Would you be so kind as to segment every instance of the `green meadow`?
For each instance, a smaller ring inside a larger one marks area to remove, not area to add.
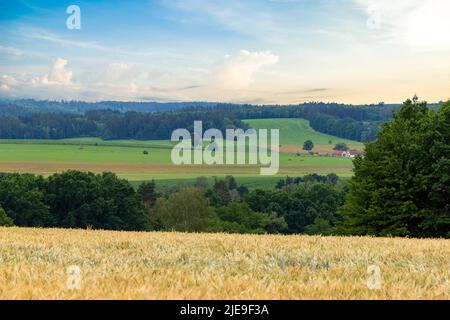
[[[330,140],[332,144],[341,143],[345,143],[349,145],[362,145],[361,142],[345,139],[330,135],[325,134],[318,132],[311,128],[308,121],[304,119],[252,119],[243,121],[247,123],[254,129],[280,129],[280,144],[285,145],[285,144],[294,145],[303,145],[303,141],[310,140],[317,144],[329,144]]]
[[[164,164],[170,162],[170,157],[171,149],[167,148],[144,148],[140,146],[131,146],[132,141],[129,141],[130,144],[126,146],[119,145],[115,146],[109,145],[90,145],[91,138],[86,138],[87,143],[84,143],[83,139],[78,139],[76,144],[71,142],[66,144],[66,140],[59,140],[52,143],[46,142],[42,144],[31,141],[20,141],[20,143],[13,143],[16,141],[0,142],[0,161],[35,162],[71,162],[94,163],[129,163],[152,164]],[[148,155],[142,154],[145,149],[149,154]]]
[[[49,140],[0,140],[0,171],[7,172],[27,172],[46,175],[71,169],[99,172],[108,171],[116,172],[119,176],[134,182],[154,179],[167,186],[174,186],[178,184],[191,183],[199,176],[203,176],[212,181],[216,177],[222,177],[228,174],[234,175],[239,182],[250,187],[258,187],[262,188],[272,186],[283,176],[300,176],[311,173],[326,174],[333,172],[345,178],[352,175],[352,163],[350,159],[314,156],[286,152],[280,153],[280,169],[277,176],[260,176],[259,171],[260,165],[244,166],[227,165],[215,166],[174,166],[171,161],[171,149],[176,144],[168,140],[148,141],[126,140],[105,141],[99,138],[77,138],[75,139]],[[254,129],[267,128],[280,128],[280,144],[298,145],[300,151],[303,141],[309,139],[318,144],[327,144],[330,140],[334,142],[343,142],[354,145],[359,143],[319,133],[313,130],[305,119],[265,119],[247,121]]]

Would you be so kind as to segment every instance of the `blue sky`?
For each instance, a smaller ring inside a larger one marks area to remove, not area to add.
[[[262,103],[295,103],[307,101],[333,101],[351,103],[400,102],[416,93],[423,99],[434,101],[450,99],[450,21],[446,16],[450,9],[450,2],[446,0],[236,0],[219,1],[209,0],[51,1],[13,0],[0,2],[0,96],[12,98],[65,99],[93,100],[220,101]],[[81,11],[81,30],[68,30],[66,7],[77,4]]]

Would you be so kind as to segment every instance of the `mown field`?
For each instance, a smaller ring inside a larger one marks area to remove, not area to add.
[[[450,240],[426,239],[428,240],[391,238],[252,235],[196,234],[146,232],[123,232],[79,230],[13,228],[0,228],[0,299],[449,299]],[[368,266],[377,266],[380,271],[380,287],[374,286],[376,276],[368,271]],[[73,273],[79,268],[80,274]]]
[[[304,141],[309,140],[313,141],[315,145],[329,145],[331,140],[333,146],[337,143],[345,143],[348,145],[363,145],[359,142],[325,134],[318,132],[311,128],[308,121],[304,119],[280,119],[257,119],[243,120],[253,128],[258,129],[280,129],[280,144],[285,145],[303,145]]]
[[[260,166],[225,165],[209,166],[204,165],[186,166],[174,166],[171,161],[171,149],[174,143],[168,140],[146,141],[127,140],[105,141],[98,138],[78,138],[58,140],[0,140],[0,172],[13,172],[42,174],[46,175],[71,169],[96,172],[111,171],[131,181],[140,181],[153,179],[163,181],[171,184],[178,180],[192,180],[199,176],[204,176],[210,179],[231,174],[252,185],[265,186],[272,185],[273,177],[260,177],[259,172]],[[304,140],[311,139],[316,143],[326,143],[326,145],[316,145],[319,151],[332,149],[332,145],[328,144],[329,140],[340,142],[346,142],[350,145],[362,147],[360,143],[337,138],[319,133],[310,128],[307,120],[297,119],[266,119],[262,120],[247,120],[255,128],[279,128],[281,141],[280,168],[278,176],[299,176],[311,173],[327,174],[332,172],[344,177],[352,176],[352,163],[350,159],[313,156],[302,154],[302,145]],[[145,149],[149,154],[142,154]]]

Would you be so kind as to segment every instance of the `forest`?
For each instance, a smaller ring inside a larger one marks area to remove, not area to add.
[[[248,128],[241,120],[248,119],[281,118],[301,118],[309,120],[311,127],[317,131],[348,139],[365,142],[374,140],[383,123],[392,120],[392,112],[397,110],[399,106],[380,104],[376,105],[356,106],[328,103],[307,103],[299,105],[247,105],[200,103],[189,103],[158,104],[130,102],[104,102],[92,103],[72,101],[50,101],[19,100],[15,101],[0,101],[0,139],[57,139],[81,137],[100,137],[104,139],[134,139],[141,140],[170,139],[171,132],[179,127],[191,130],[193,120],[202,120],[206,126],[223,130],[227,128]]]
[[[68,171],[61,174],[54,174],[47,178],[29,174],[0,174],[0,225],[13,226],[42,227],[85,228],[120,230],[173,230],[189,232],[264,233],[278,233],[293,234],[300,233],[317,234],[329,234],[339,220],[338,209],[343,202],[347,186],[335,175],[323,176],[315,175],[281,180],[274,189],[269,191],[257,189],[250,191],[244,186],[238,185],[232,176],[216,180],[212,186],[208,186],[206,179],[199,177],[192,186],[175,187],[162,193],[157,191],[155,181],[142,183],[135,191],[127,180],[120,179],[113,173],[96,174],[76,171]]]

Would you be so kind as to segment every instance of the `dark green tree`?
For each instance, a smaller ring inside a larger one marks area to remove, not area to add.
[[[393,122],[385,124],[376,141],[366,145],[366,153],[364,158],[357,158],[354,162],[355,175],[350,181],[348,194],[341,212],[345,219],[338,230],[343,233],[366,235],[428,237],[450,237],[450,101],[441,106],[438,112],[430,111],[425,102],[421,103],[416,100],[407,100],[395,115]]]
[[[48,207],[44,202],[44,196],[42,189],[45,182],[43,176],[36,176],[29,174],[0,174],[0,204],[9,216],[17,226],[36,227],[49,227],[55,225]]]
[[[44,191],[45,197],[45,202],[49,207],[57,225],[62,227],[79,228],[91,227],[95,229],[128,230],[147,230],[149,226],[149,215],[143,203],[128,181],[120,179],[113,173],[94,174],[77,171],[68,171],[61,174],[55,174],[49,177]]]
[[[344,143],[337,143],[334,148],[334,150],[341,151],[346,151],[350,148]]]
[[[156,186],[155,182],[153,180],[150,182],[145,182],[141,184],[138,188],[138,193],[144,203],[148,208],[152,208],[155,205],[157,197]]]
[[[314,146],[314,143],[310,140],[306,140],[303,145],[303,150],[309,151],[313,150]]]
[[[238,186],[236,181],[234,177],[230,175],[229,175],[225,177],[226,183],[227,181],[228,189],[231,190],[237,189]]]
[[[207,196],[213,206],[225,206],[229,204],[232,200],[233,198],[229,188],[229,183],[227,180],[221,179],[216,179],[212,189],[207,191]]]

